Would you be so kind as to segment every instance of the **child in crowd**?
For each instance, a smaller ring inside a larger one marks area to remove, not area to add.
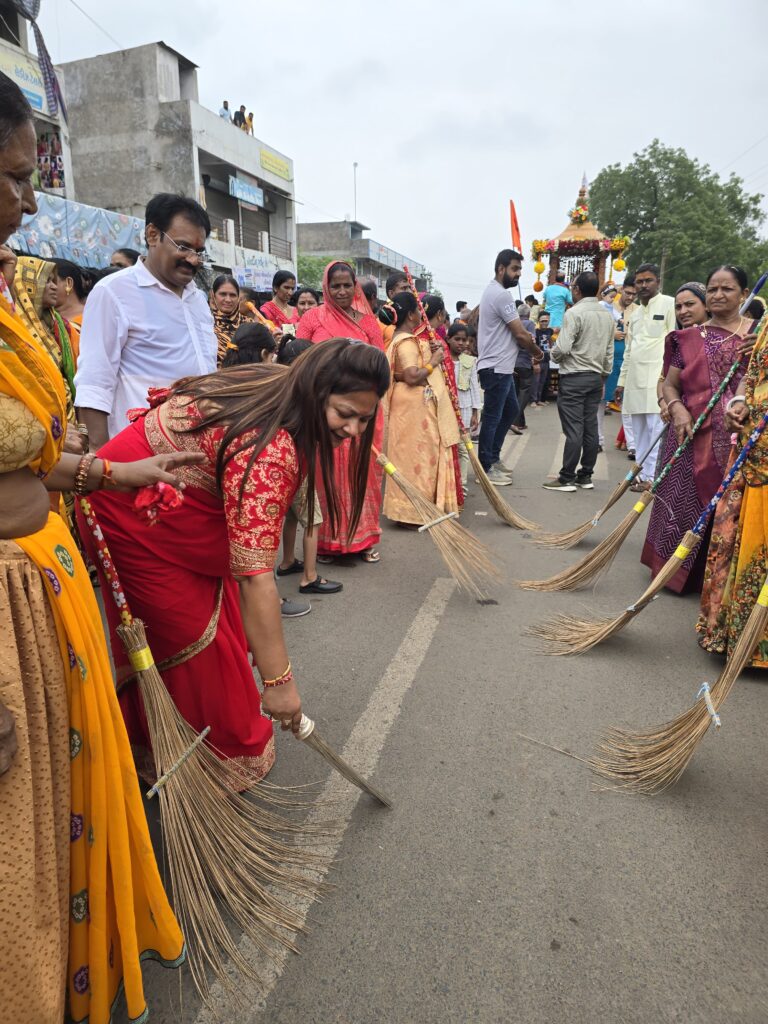
[[[315,492],[313,524],[309,526],[307,520],[307,489],[305,480],[299,488],[285,519],[282,537],[283,557],[276,569],[276,576],[281,577],[293,574],[301,574],[299,589],[302,594],[331,594],[341,592],[344,584],[323,578],[317,572],[318,527],[323,521],[319,500]],[[313,347],[310,341],[285,335],[281,344],[277,358],[278,363],[289,366],[307,349]],[[303,561],[295,558],[295,546],[299,522],[303,527]]]
[[[463,422],[471,437],[476,435],[479,429],[479,422],[482,399],[476,368],[477,358],[467,351],[469,340],[467,327],[460,321],[451,325],[447,333],[447,342],[452,356],[457,387],[459,406]],[[469,463],[469,456],[464,441],[459,441],[459,458],[462,487],[465,498],[468,492],[467,482]]]
[[[277,342],[268,328],[257,322],[248,322],[240,325],[234,333],[231,340],[228,344],[226,354],[221,364],[222,369],[250,363],[270,363],[275,361],[277,350]]]
[[[539,316],[536,332],[536,342],[544,353],[544,359],[534,367],[535,377],[531,406],[542,407],[546,405],[546,398],[550,375],[549,352],[552,346],[553,329],[549,327],[550,315],[543,310]]]

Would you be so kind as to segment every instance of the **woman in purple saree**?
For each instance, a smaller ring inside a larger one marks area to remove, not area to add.
[[[691,528],[717,488],[727,469],[731,444],[724,418],[726,404],[734,395],[748,364],[749,351],[743,351],[753,322],[739,316],[739,307],[747,293],[745,274],[740,268],[722,267],[711,273],[706,288],[694,281],[680,287],[676,295],[676,309],[683,328],[672,332],[666,337],[663,370],[665,400],[660,400],[663,416],[667,409],[671,424],[660,462],[665,464],[703,410],[733,363],[741,357],[742,364],[731,380],[723,395],[656,493],[641,560],[655,576],[675,551],[684,533]],[[687,559],[667,585],[667,589],[679,594],[702,591],[709,539],[709,527],[696,553]],[[706,318],[705,302],[712,316],[705,322],[697,322],[696,306]]]

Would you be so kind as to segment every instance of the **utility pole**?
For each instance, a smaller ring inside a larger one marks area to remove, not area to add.
[[[660,272],[659,291],[663,293],[664,277],[669,254],[669,250],[665,247],[662,252],[660,267]]]
[[[353,204],[354,214],[354,220],[357,221],[357,173],[358,163],[356,160],[353,164],[353,178],[354,200]]]

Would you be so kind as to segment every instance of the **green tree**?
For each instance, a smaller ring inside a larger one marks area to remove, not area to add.
[[[328,258],[299,252],[297,258],[298,285],[311,288],[317,290],[321,289],[324,270],[328,262]]]
[[[760,207],[762,195],[746,193],[740,178],[733,174],[725,180],[680,148],[670,148],[655,140],[623,167],[615,163],[601,170],[590,186],[589,205],[590,219],[608,235],[629,235],[628,266],[630,270],[645,261],[665,265],[664,289],[668,294],[685,281],[706,279],[708,271],[720,262],[744,266],[751,283],[768,264],[768,242],[759,235],[765,216]]]

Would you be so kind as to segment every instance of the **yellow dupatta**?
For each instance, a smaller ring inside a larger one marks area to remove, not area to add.
[[[118,994],[124,986],[129,1017],[135,1022],[147,1019],[140,962],[150,956],[174,967],[184,960],[184,942],[161,882],[149,834],[128,739],[116,695],[100,615],[86,568],[60,516],[50,513],[46,526],[38,533],[15,540],[42,573],[54,621],[67,683],[70,729],[70,906],[67,978],[69,1015],[73,1021],[108,1024]],[[54,365],[0,296],[0,392],[19,400],[34,414],[46,432],[42,451],[29,468],[44,477],[60,459],[65,411],[64,383]]]
[[[460,438],[458,425],[445,378],[442,368],[435,368],[428,378],[428,386],[432,391],[441,445],[445,448],[458,444]],[[395,371],[397,367],[397,350],[403,342],[413,341],[418,349],[419,368],[424,368],[430,359],[431,349],[426,338],[407,333],[396,336],[388,346],[386,353],[390,368],[390,386],[385,401],[387,409],[390,404],[395,382]]]

